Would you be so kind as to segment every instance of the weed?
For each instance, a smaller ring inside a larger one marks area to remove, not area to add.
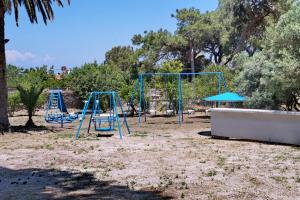
[[[187,183],[183,181],[182,183],[181,181],[181,185],[179,189],[188,189]]]
[[[296,162],[300,162],[300,156],[296,157],[295,157],[292,159]]]
[[[146,137],[148,134],[148,132],[144,131],[139,131],[138,132],[134,132],[134,133],[130,135],[133,137]]]
[[[164,174],[161,178],[160,176],[160,187],[167,187],[173,184],[173,182],[171,178],[165,175]]]
[[[55,134],[54,136],[49,136],[49,139],[55,139],[53,140],[64,139],[70,139],[74,137],[74,135],[70,133],[63,133],[59,134]]]
[[[218,156],[217,161],[217,165],[219,166],[223,166],[225,163],[226,158],[221,156]]]
[[[288,155],[285,153],[284,153],[280,155],[276,155],[274,158],[275,161],[284,161],[288,159]]]
[[[275,180],[276,182],[281,183],[286,183],[287,182],[287,178],[282,176],[272,176],[271,178]]]
[[[250,177],[249,180],[251,183],[257,186],[261,185],[261,182],[255,177]]]
[[[43,148],[46,149],[50,150],[54,150],[54,147],[50,144],[44,144]]]
[[[217,173],[217,171],[213,169],[214,170],[210,170],[207,174],[207,176],[211,177],[216,175]]]
[[[127,168],[126,167],[123,163],[119,162],[117,162],[114,166],[115,168],[119,170],[123,170]]]
[[[135,184],[136,186],[136,181],[134,180],[130,180],[132,181],[127,181],[127,187],[131,189],[134,189]]]
[[[181,198],[183,199],[185,197],[184,193],[181,193]]]

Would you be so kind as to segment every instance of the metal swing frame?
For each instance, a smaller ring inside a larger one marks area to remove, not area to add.
[[[63,125],[67,123],[71,123],[78,119],[78,113],[73,114],[75,115],[68,114],[67,109],[65,106],[62,95],[62,90],[58,89],[54,90],[53,88],[51,91],[50,89],[50,95],[49,100],[47,104],[46,112],[45,113],[44,118],[47,123],[56,124],[61,124],[61,127],[63,127]],[[51,112],[52,109],[54,113]]]
[[[143,106],[144,112],[144,120],[146,123],[147,119],[147,113],[144,111],[146,110],[145,99],[144,82],[145,78],[150,77],[156,76],[167,77],[171,77],[169,76],[175,77],[177,77],[173,79],[178,81],[178,112],[178,121],[179,127],[184,121],[183,105],[182,84],[182,80],[184,76],[193,76],[191,77],[200,76],[217,76],[218,81],[217,82],[217,88],[218,94],[221,94],[222,81],[223,82],[224,90],[228,91],[227,83],[226,82],[223,75],[223,72],[200,72],[196,73],[140,73],[139,76],[137,85],[135,86],[135,90],[132,95],[134,95],[138,89],[139,91],[139,95],[138,116],[138,126],[140,127],[141,123],[142,109]],[[132,96],[130,101],[133,101],[134,97],[135,96]],[[220,102],[218,104],[220,107]]]
[[[89,134],[90,130],[92,123],[93,123],[95,130],[96,131],[114,131],[116,127],[115,128],[115,123],[117,123],[117,127],[120,138],[121,140],[123,136],[123,135],[121,127],[120,118],[119,116],[117,103],[118,103],[122,113],[123,119],[123,123],[125,124],[128,134],[130,134],[130,129],[127,122],[126,115],[124,112],[121,99],[117,93],[113,91],[109,91],[103,92],[104,91],[99,91],[97,92],[92,92],[89,96],[88,100],[86,102],[82,111],[82,115],[80,120],[80,124],[77,131],[75,135],[75,140],[77,140],[80,134],[80,133],[82,126],[87,114],[87,112],[91,102],[93,102],[88,128],[88,132]],[[105,113],[105,115],[101,107],[101,101],[104,96],[108,96],[109,98],[109,113]],[[108,123],[108,127],[102,127],[100,126],[104,123]]]

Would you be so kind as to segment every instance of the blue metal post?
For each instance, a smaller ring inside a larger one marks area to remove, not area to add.
[[[219,73],[218,76],[218,95],[220,95],[221,91],[221,73]],[[218,107],[222,106],[221,105],[221,102],[218,102]]]
[[[183,99],[182,84],[182,76],[180,73],[180,103],[181,113],[182,123],[184,122],[184,118],[183,109],[184,111],[183,104]]]
[[[138,113],[138,127],[140,127],[141,123],[141,116],[142,106],[143,86],[143,76],[141,73],[139,76],[140,92],[139,106],[138,110],[139,108]]]
[[[93,99],[94,99],[92,110],[89,122],[88,129],[87,133],[89,133],[91,124],[92,121],[94,116],[95,116],[95,112],[97,108],[97,103],[96,98],[97,100],[96,96],[98,95],[94,95]],[[94,121],[94,126],[96,130],[96,123],[98,122]]]
[[[119,116],[118,115],[117,107],[116,104],[117,106],[116,101],[115,92],[112,93],[113,100],[113,104],[115,112],[118,125],[118,130],[120,137],[121,140],[122,138],[122,132],[120,124]]]
[[[60,109],[61,115],[61,128],[63,128],[64,117],[64,113],[62,111],[62,94],[61,90],[57,90],[58,99],[59,103],[57,105],[59,111]],[[59,106],[60,104],[60,108]]]
[[[119,96],[116,94],[117,99],[121,109],[121,111],[123,115],[123,120],[126,126],[128,133],[129,134],[131,134],[127,121],[126,114],[125,114],[122,106],[122,102]]]
[[[225,74],[221,73],[221,78],[223,82],[224,90],[224,92],[228,92],[229,91],[226,80],[225,81],[224,75]]]
[[[48,108],[46,109],[45,116],[44,116],[46,121],[48,121],[48,110],[51,108],[53,96],[53,90],[51,90],[50,93],[50,98],[48,104]]]
[[[93,93],[91,93],[89,97],[87,102],[85,104],[84,108],[82,112],[82,116],[81,119],[80,124],[77,131],[75,136],[75,140],[77,140],[79,136],[81,128],[83,124],[83,122],[85,118],[86,113],[91,99],[93,95]]]
[[[134,104],[135,93],[136,93],[139,87],[139,79],[135,85],[134,90],[131,96],[129,101],[129,105],[127,110],[126,115],[128,115],[130,108],[131,105]]]
[[[182,99],[181,90],[181,76],[182,75],[178,74],[178,123],[180,127],[181,123],[181,116],[182,118],[181,113],[182,115],[181,111],[182,113],[181,108],[182,110],[181,106],[181,102],[182,100],[181,97]]]

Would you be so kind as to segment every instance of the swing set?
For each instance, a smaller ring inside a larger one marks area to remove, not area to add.
[[[117,93],[113,91],[109,91],[105,92],[99,91],[101,92],[92,92],[89,96],[88,100],[86,101],[82,112],[82,116],[80,120],[80,124],[77,131],[75,136],[75,140],[77,140],[80,134],[81,129],[89,108],[91,107],[90,118],[88,125],[88,129],[87,131],[89,134],[92,124],[96,132],[97,131],[103,132],[106,131],[114,131],[116,128],[116,123],[119,134],[121,140],[123,135],[122,133],[121,124],[119,115],[119,111],[121,112],[123,119],[123,123],[125,124],[128,134],[130,134],[130,130],[126,119],[126,115],[123,109],[121,100]]]
[[[206,96],[218,95],[222,92],[227,92],[228,90],[227,85],[222,72],[200,72],[198,73],[145,73],[139,74],[138,82],[130,102],[132,105],[134,98],[134,94],[138,94],[139,99],[138,108],[138,124],[140,127],[142,115],[144,115],[144,121],[147,122],[147,115],[151,117],[161,114],[165,116],[174,116],[178,115],[178,124],[181,125],[184,119],[184,114],[193,115],[195,112],[200,110],[199,105],[203,104],[202,109],[205,108],[212,107],[214,103],[203,101]],[[216,106],[220,106],[219,102]]]

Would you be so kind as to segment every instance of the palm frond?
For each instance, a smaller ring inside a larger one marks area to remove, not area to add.
[[[19,15],[19,2],[16,0],[17,1],[13,1],[14,6],[15,20],[18,27]]]
[[[17,88],[18,92],[19,90],[21,100],[28,112],[32,114],[36,106],[40,95],[43,91],[44,88],[39,86],[33,85],[32,85],[29,87],[25,87],[21,85],[18,85]]]
[[[52,6],[52,3],[57,3],[58,7],[63,7],[63,4],[61,0],[2,0],[6,10],[10,15],[12,11],[12,6],[14,10],[15,19],[17,27],[18,26],[19,18],[19,8],[23,6],[24,5],[27,14],[30,22],[33,23],[38,23],[38,14],[36,13],[40,13],[42,17],[44,23],[47,24],[47,21],[50,21],[54,19],[54,14]],[[67,4],[70,4],[71,0],[66,0]]]

